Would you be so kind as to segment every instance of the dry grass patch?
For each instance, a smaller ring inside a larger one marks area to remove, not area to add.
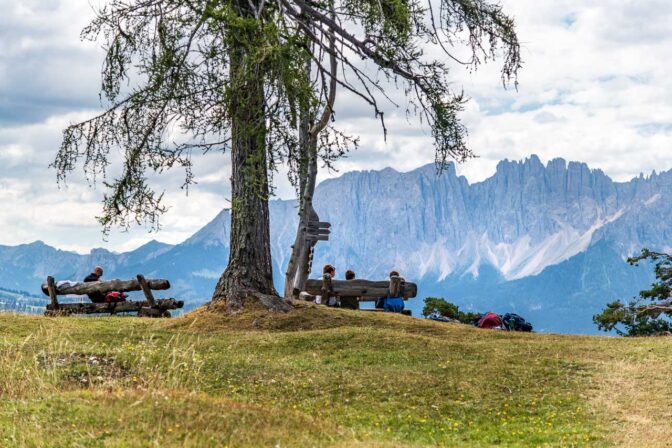
[[[614,445],[626,447],[668,447],[672,445],[672,388],[670,388],[670,373],[672,369],[672,338],[656,338],[650,339],[633,338],[624,340],[615,340],[605,348],[609,355],[608,359],[599,362],[595,376],[595,391],[591,401],[594,408],[602,414],[608,428],[609,438]]]
[[[75,391],[18,401],[5,401],[0,406],[0,444],[4,446],[31,447],[145,447],[149,446],[172,447],[207,447],[312,446],[324,445],[333,440],[334,426],[297,413],[280,413],[271,408],[250,405],[204,394],[177,390],[127,391],[92,391]]]

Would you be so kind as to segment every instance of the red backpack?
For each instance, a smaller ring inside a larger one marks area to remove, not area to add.
[[[478,323],[478,327],[487,329],[491,329],[502,325],[502,321],[499,315],[492,312],[489,312],[482,316]]]
[[[123,302],[129,296],[125,294],[118,292],[109,292],[105,297],[105,302]]]

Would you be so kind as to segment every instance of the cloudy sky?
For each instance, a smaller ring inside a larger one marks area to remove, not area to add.
[[[501,0],[505,10],[516,18],[525,66],[519,76],[519,91],[502,89],[496,62],[471,73],[456,68],[453,73],[456,87],[462,86],[472,99],[462,117],[470,130],[469,145],[480,157],[457,168],[473,183],[492,175],[499,159],[521,159],[536,153],[545,161],[558,157],[587,162],[592,168],[599,168],[621,182],[642,173],[672,169],[672,32],[672,2],[665,0]],[[127,233],[115,232],[104,242],[96,219],[102,192],[91,188],[83,178],[73,178],[67,188],[57,189],[54,171],[47,169],[59,146],[62,129],[71,122],[88,117],[99,108],[101,51],[96,43],[79,41],[79,32],[93,16],[90,0],[0,0],[0,211],[0,244],[14,245],[39,240],[63,249],[87,252],[94,246],[121,251],[131,249],[152,238],[174,243],[184,240],[228,205],[228,155],[212,154],[197,164],[197,184],[186,197],[180,189],[179,172],[162,179],[160,187],[166,189],[171,209],[163,220],[163,228],[157,235],[140,228]],[[426,129],[388,107],[388,142],[384,142],[376,120],[359,104],[341,100],[336,109],[339,127],[361,138],[361,149],[336,165],[341,172],[391,166],[403,172],[433,161],[433,148]],[[292,195],[286,181],[278,176],[278,194],[284,198]]]

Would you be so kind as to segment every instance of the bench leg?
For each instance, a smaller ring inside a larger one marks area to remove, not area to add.
[[[164,310],[148,307],[142,307],[138,313],[138,317],[161,318],[170,318],[171,314],[169,310]]]

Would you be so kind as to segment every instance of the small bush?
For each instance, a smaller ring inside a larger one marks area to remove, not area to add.
[[[456,319],[459,313],[459,307],[453,303],[447,302],[444,298],[428,297],[424,299],[425,304],[422,313],[424,317],[428,317],[432,312],[437,311],[444,317]]]
[[[444,298],[428,297],[424,300],[425,304],[422,313],[423,317],[428,317],[431,313],[436,311],[444,317],[457,320],[466,324],[472,324],[476,318],[480,317],[481,313],[465,312],[460,311],[458,306],[452,303],[447,301]]]

